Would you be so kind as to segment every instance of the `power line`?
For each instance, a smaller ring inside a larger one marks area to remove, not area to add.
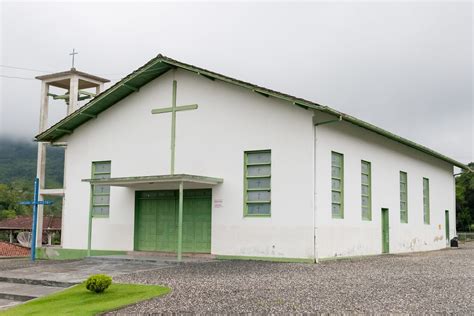
[[[0,67],[9,68],[14,69],[31,71],[48,73],[52,73],[54,71],[49,71],[36,69],[13,66],[5,65],[0,65]],[[14,76],[0,75],[0,77],[6,78],[17,79],[32,80],[36,80],[33,78],[20,77]],[[132,73],[110,73],[106,74],[96,74],[101,76],[108,75],[123,75],[127,76],[131,74]],[[151,73],[163,71],[160,69],[150,69],[152,70],[146,70],[140,72],[142,73]],[[110,80],[120,80],[124,78],[122,78],[110,78]]]
[[[58,71],[44,70],[29,68],[14,66],[4,65],[0,65],[0,67],[8,68],[13,69],[24,70],[38,72],[49,73],[60,72]],[[102,74],[97,74],[100,75],[122,75],[127,73],[104,73]]]
[[[15,79],[30,80],[35,80],[35,78],[31,78],[23,77],[12,76],[2,75],[0,73],[0,77],[4,78]]]
[[[51,73],[58,72],[60,71],[44,70],[37,69],[31,68],[29,68],[14,66],[0,64],[0,67],[15,69],[22,70],[33,71],[38,72]],[[109,75],[113,76],[118,75],[127,75],[131,73],[122,72],[124,73],[100,73],[96,75]],[[152,69],[150,70],[141,71],[145,73],[150,72],[162,71],[160,70]]]
[[[39,72],[46,72],[44,73],[50,72],[50,71],[34,69],[30,68],[19,67],[6,65],[0,65],[0,67],[15,69],[24,70]]]

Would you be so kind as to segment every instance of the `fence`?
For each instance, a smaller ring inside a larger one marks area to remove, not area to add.
[[[457,232],[458,237],[459,241],[459,242],[463,243],[470,242],[474,241],[474,232]]]

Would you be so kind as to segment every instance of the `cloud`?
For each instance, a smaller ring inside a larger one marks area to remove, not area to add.
[[[2,2],[1,64],[44,70],[61,71],[70,68],[70,51],[74,48],[79,51],[76,61],[77,69],[117,80],[161,52],[174,58],[238,78],[334,107],[465,162],[474,160],[473,154],[472,45],[472,4],[468,2],[455,3],[413,2],[383,3],[325,3],[168,3],[25,3]],[[1,78],[0,134],[31,139],[36,134],[38,125],[40,85],[38,81]],[[1,68],[3,75],[30,77],[44,73]],[[64,113],[64,104],[56,102],[52,108],[52,120],[58,120]]]

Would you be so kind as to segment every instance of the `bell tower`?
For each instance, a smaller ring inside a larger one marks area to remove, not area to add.
[[[78,54],[73,50],[72,54],[72,68],[66,71],[39,76],[35,78],[41,81],[41,98],[39,124],[39,133],[44,132],[48,127],[49,101],[51,97],[54,100],[64,100],[67,109],[66,113],[66,117],[75,111],[80,107],[80,101],[91,99],[103,91],[105,82],[106,84],[110,80],[82,72],[77,70],[74,66],[74,55]],[[46,196],[62,196],[64,206],[65,191],[65,186],[63,182],[63,188],[46,189],[45,184],[46,158],[46,150],[48,142],[38,142],[37,169],[37,177],[39,180],[39,200],[44,200]],[[43,216],[43,205],[38,205],[37,242],[38,247],[42,246]],[[64,93],[60,94],[54,94],[50,92],[50,87],[58,88]],[[67,143],[56,144],[56,145],[63,146],[67,152]],[[89,91],[93,88],[93,92]]]

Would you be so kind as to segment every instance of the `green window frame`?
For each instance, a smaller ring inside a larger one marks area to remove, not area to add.
[[[258,150],[256,151],[244,151],[244,217],[271,217],[271,150]]]
[[[427,178],[423,178],[423,211],[424,223],[426,224],[430,224],[430,203],[429,184],[429,179]]]
[[[92,185],[91,203],[92,213],[92,217],[108,217],[110,210],[110,185]],[[111,177],[111,161],[93,161],[92,164],[92,179],[106,179]]]
[[[371,194],[371,163],[367,161],[362,160],[361,163],[361,204],[362,220],[372,221],[371,205],[372,207]]]
[[[331,208],[332,218],[340,219],[344,219],[344,158],[343,154],[335,152],[331,152]]]
[[[408,182],[407,173],[403,171],[400,171],[400,222],[403,223],[408,223]]]

